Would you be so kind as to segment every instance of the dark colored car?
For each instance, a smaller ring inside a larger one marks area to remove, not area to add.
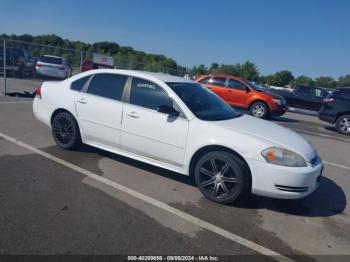
[[[343,134],[350,135],[350,88],[340,88],[330,93],[325,99],[322,107],[319,113],[319,118],[324,121],[334,124],[338,132]]]
[[[19,48],[7,48],[6,51],[6,73],[12,74],[18,77],[32,76],[34,73],[34,66],[36,61],[35,60],[25,49]],[[4,59],[4,55],[2,51],[0,54],[0,67],[1,73],[4,69],[3,70]]]
[[[328,91],[324,89],[319,87],[303,86],[297,86],[294,90],[293,92],[280,90],[276,90],[272,91],[284,97],[288,106],[306,109],[310,110],[319,111],[323,103],[323,99],[327,96],[329,92]]]

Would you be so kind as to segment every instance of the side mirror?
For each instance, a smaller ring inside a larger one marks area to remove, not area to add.
[[[168,105],[162,105],[157,108],[157,110],[158,112],[171,115],[176,117],[180,115],[180,112],[176,110],[172,107]]]

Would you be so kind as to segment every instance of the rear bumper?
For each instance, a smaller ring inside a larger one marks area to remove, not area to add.
[[[40,69],[36,69],[36,74],[42,76],[57,78],[59,78],[63,79],[67,76],[66,75],[65,71],[61,70],[52,70],[48,71],[50,70]]]

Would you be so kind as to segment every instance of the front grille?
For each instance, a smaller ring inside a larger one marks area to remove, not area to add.
[[[308,191],[309,188],[307,187],[295,187],[287,186],[279,185],[275,185],[276,188],[282,191],[289,192],[297,192],[299,193]]]

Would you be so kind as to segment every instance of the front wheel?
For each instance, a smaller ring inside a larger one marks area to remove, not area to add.
[[[254,102],[250,107],[250,111],[253,116],[259,118],[268,118],[269,116],[269,109],[266,103],[262,102]]]
[[[52,131],[53,137],[57,145],[62,148],[67,149],[72,149],[76,148],[81,144],[81,140],[79,128],[74,118],[70,113],[66,112],[62,112],[57,114],[54,118],[52,122]]]
[[[350,135],[350,115],[343,115],[339,117],[336,122],[336,128],[339,133],[347,135]]]
[[[205,197],[218,203],[228,204],[233,202],[238,199],[239,196],[246,192],[249,185],[249,181],[245,166],[242,160],[228,152],[216,151],[207,153],[200,158],[195,166],[194,175],[196,184]]]

